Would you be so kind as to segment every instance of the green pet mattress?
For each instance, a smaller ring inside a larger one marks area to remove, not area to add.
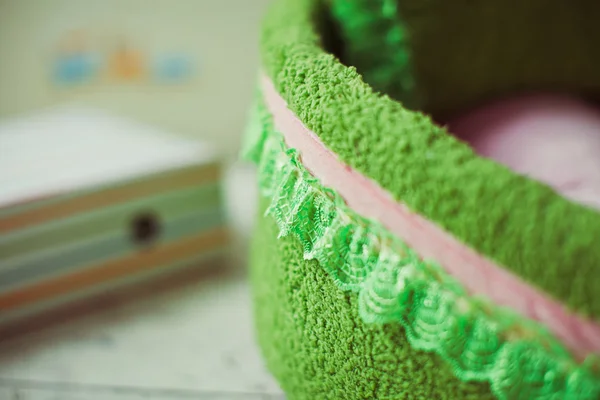
[[[461,2],[398,0],[275,0],[262,27],[260,80],[243,154],[257,164],[260,206],[251,255],[251,271],[258,338],[266,363],[289,399],[598,400],[600,394],[600,190],[595,186],[600,180],[600,114],[593,105],[600,91],[600,38],[600,3],[583,1]]]

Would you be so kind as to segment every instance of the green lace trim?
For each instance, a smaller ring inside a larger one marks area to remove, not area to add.
[[[305,260],[317,260],[341,290],[358,292],[360,317],[367,323],[400,322],[405,329],[411,345],[420,350],[436,352],[451,365],[457,377],[462,380],[488,381],[494,394],[500,399],[547,400],[551,399],[596,400],[600,397],[600,381],[593,371],[597,370],[597,356],[590,357],[582,364],[577,364],[566,349],[540,324],[517,315],[509,310],[494,305],[484,299],[468,295],[460,284],[435,263],[423,261],[409,248],[376,221],[365,219],[349,208],[338,194],[322,185],[303,166],[295,149],[287,149],[280,133],[275,132],[270,114],[260,100],[246,136],[245,156],[259,165],[259,186],[262,195],[273,199],[265,214],[274,218],[280,230],[279,238],[293,234],[302,243]]]
[[[411,60],[411,52],[408,41],[408,35],[399,17],[398,0],[333,0],[331,10],[341,26],[348,49],[349,62],[358,67],[368,83],[379,92],[391,93],[399,100],[409,106],[416,107],[416,83],[413,76]]]

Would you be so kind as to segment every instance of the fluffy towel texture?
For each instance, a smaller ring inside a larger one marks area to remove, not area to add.
[[[335,243],[334,251],[321,253],[321,265],[336,280],[343,276],[341,288],[348,289],[347,283],[365,283],[367,276],[386,276],[386,289],[381,286],[381,279],[377,279],[376,292],[389,294],[404,292],[391,289],[399,286],[394,277],[376,272],[380,251],[373,239],[364,241],[356,238],[377,236],[391,243],[400,239],[425,261],[434,260],[448,274],[461,283],[465,290],[472,295],[485,297],[493,302],[544,324],[555,334],[578,356],[584,356],[589,352],[600,353],[600,325],[568,312],[561,303],[549,298],[514,275],[464,245],[421,216],[410,212],[406,207],[392,200],[388,194],[374,183],[342,163],[324,146],[316,135],[300,124],[267,79],[261,79],[267,110],[259,98],[257,110],[263,121],[263,135],[256,137],[255,142],[265,150],[258,157],[256,150],[250,152],[259,164],[259,182],[264,196],[275,198],[268,214],[275,216],[283,232],[301,233],[298,237],[306,249],[314,249],[313,244],[322,240],[322,233],[336,231],[322,219],[314,220],[313,215],[329,214],[319,195],[324,187],[336,191],[344,200],[345,205],[338,204],[337,210],[357,215],[356,224],[365,227],[364,218],[381,223],[369,223],[370,228],[348,236],[362,245],[353,246],[362,257],[340,255],[356,253],[345,248],[349,241],[329,237],[324,243]],[[571,195],[594,194],[595,182],[587,182],[582,178],[600,173],[600,160],[593,156],[600,154],[599,148],[590,145],[600,142],[600,137],[596,134],[585,137],[585,133],[600,132],[600,117],[575,103],[566,108],[560,106],[561,102],[551,109],[551,120],[543,101],[531,99],[527,104],[539,106],[521,114],[521,118],[508,118],[505,114],[500,123],[489,120],[488,136],[477,135],[475,139],[494,139],[491,144],[499,142],[506,151],[499,154],[505,158],[520,152],[531,152],[536,163],[528,164],[522,158],[512,157],[509,161],[521,161],[520,166],[529,166],[535,174],[554,170],[547,178],[563,177],[558,181],[581,179],[580,191],[570,191]],[[320,187],[315,194],[307,196],[303,184],[291,184],[287,174],[296,165],[295,158],[284,153],[282,148],[284,137],[286,147],[294,149],[300,154],[302,162],[297,168],[306,171],[297,175],[304,180],[307,169],[318,179],[308,178],[310,187]],[[547,163],[555,157],[550,150],[583,144],[583,152],[564,155],[571,162],[558,166]],[[532,136],[521,131],[537,121],[538,128]],[[403,275],[417,287],[417,275]],[[420,270],[430,270],[431,263],[418,263]],[[523,148],[522,141],[530,137],[532,148]],[[308,212],[315,202],[321,211],[315,214]],[[398,261],[392,270],[403,271],[402,263]],[[288,161],[278,163],[278,168],[268,168],[275,164],[272,159]],[[289,212],[272,214],[272,210],[283,208]],[[316,252],[309,250],[304,257],[313,258]],[[443,296],[449,302],[457,302],[450,296]],[[405,302],[399,300],[389,311]],[[514,142],[522,146],[517,149],[510,145]],[[568,134],[564,130],[565,125],[572,128]],[[273,181],[280,184],[274,190]],[[543,139],[555,139],[557,135],[562,141]],[[571,120],[576,115],[578,124]],[[366,321],[372,318],[361,315]],[[398,253],[404,253],[401,245]],[[543,115],[547,118],[535,119]]]
[[[337,194],[324,188],[300,163],[296,150],[287,148],[280,133],[274,131],[270,115],[259,102],[257,110],[264,127],[250,135],[246,154],[259,164],[259,183],[262,195],[272,200],[265,214],[274,218],[280,231],[278,237],[295,236],[304,250],[304,262],[315,259],[340,290],[358,292],[358,314],[365,323],[400,323],[411,347],[437,353],[450,364],[456,376],[463,381],[487,381],[498,398],[504,400],[542,400],[550,393],[561,398],[596,399],[600,391],[600,382],[589,372],[589,364],[575,365],[563,347],[550,337],[545,329],[483,300],[467,296],[463,288],[434,264],[423,261],[376,222],[366,220],[343,204]],[[300,155],[304,161],[307,154],[304,150]]]
[[[600,38],[600,2],[585,0],[518,0],[457,2],[441,0],[330,0],[345,44],[342,48],[344,59],[358,67],[369,83],[403,101],[407,99],[402,86],[398,82],[413,82],[411,96],[406,104],[442,117],[454,115],[488,100],[529,90],[545,90],[575,92],[598,97],[600,90],[600,53],[597,49]],[[381,71],[390,77],[395,73],[398,79],[381,88]],[[398,49],[399,43],[402,49],[382,57],[380,49]],[[400,56],[408,62],[397,62]],[[414,102],[417,93],[419,102]]]
[[[433,354],[417,351],[411,348],[400,324],[366,325],[359,319],[357,308],[357,295],[341,292],[316,261],[303,261],[301,244],[293,236],[277,239],[278,229],[272,218],[259,218],[252,250],[252,281],[254,288],[255,317],[258,328],[258,338],[269,368],[275,375],[290,400],[347,399],[468,400],[495,399],[486,383],[464,383],[456,378],[448,365]],[[262,198],[259,212],[261,216],[270,200]]]
[[[589,278],[600,276],[600,247],[595,244],[600,235],[600,215],[595,211],[564,199],[549,187],[518,175],[493,161],[478,157],[470,147],[453,137],[444,129],[433,124],[429,117],[406,110],[398,103],[376,93],[364,83],[355,69],[343,66],[331,55],[322,50],[319,27],[327,23],[319,17],[327,14],[319,0],[279,0],[273,4],[264,26],[262,38],[262,57],[265,70],[290,108],[342,161],[378,183],[414,211],[431,220],[471,247],[519,275],[529,283],[543,290],[582,314],[600,318],[600,280]]]

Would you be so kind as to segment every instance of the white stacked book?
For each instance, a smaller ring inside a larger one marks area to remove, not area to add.
[[[164,273],[174,268],[199,265],[200,261],[222,252],[228,243],[221,192],[221,168],[217,153],[208,144],[182,138],[92,109],[66,107],[0,123],[0,323],[8,321],[86,296]]]

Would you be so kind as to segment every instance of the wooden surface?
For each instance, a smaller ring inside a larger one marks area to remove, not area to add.
[[[210,272],[186,272],[165,282],[96,300],[77,309],[72,308],[53,315],[54,321],[35,323],[0,342],[0,400],[53,400],[214,399],[283,399],[280,390],[265,369],[253,337],[249,288],[243,274],[238,271],[219,272],[217,266]]]

